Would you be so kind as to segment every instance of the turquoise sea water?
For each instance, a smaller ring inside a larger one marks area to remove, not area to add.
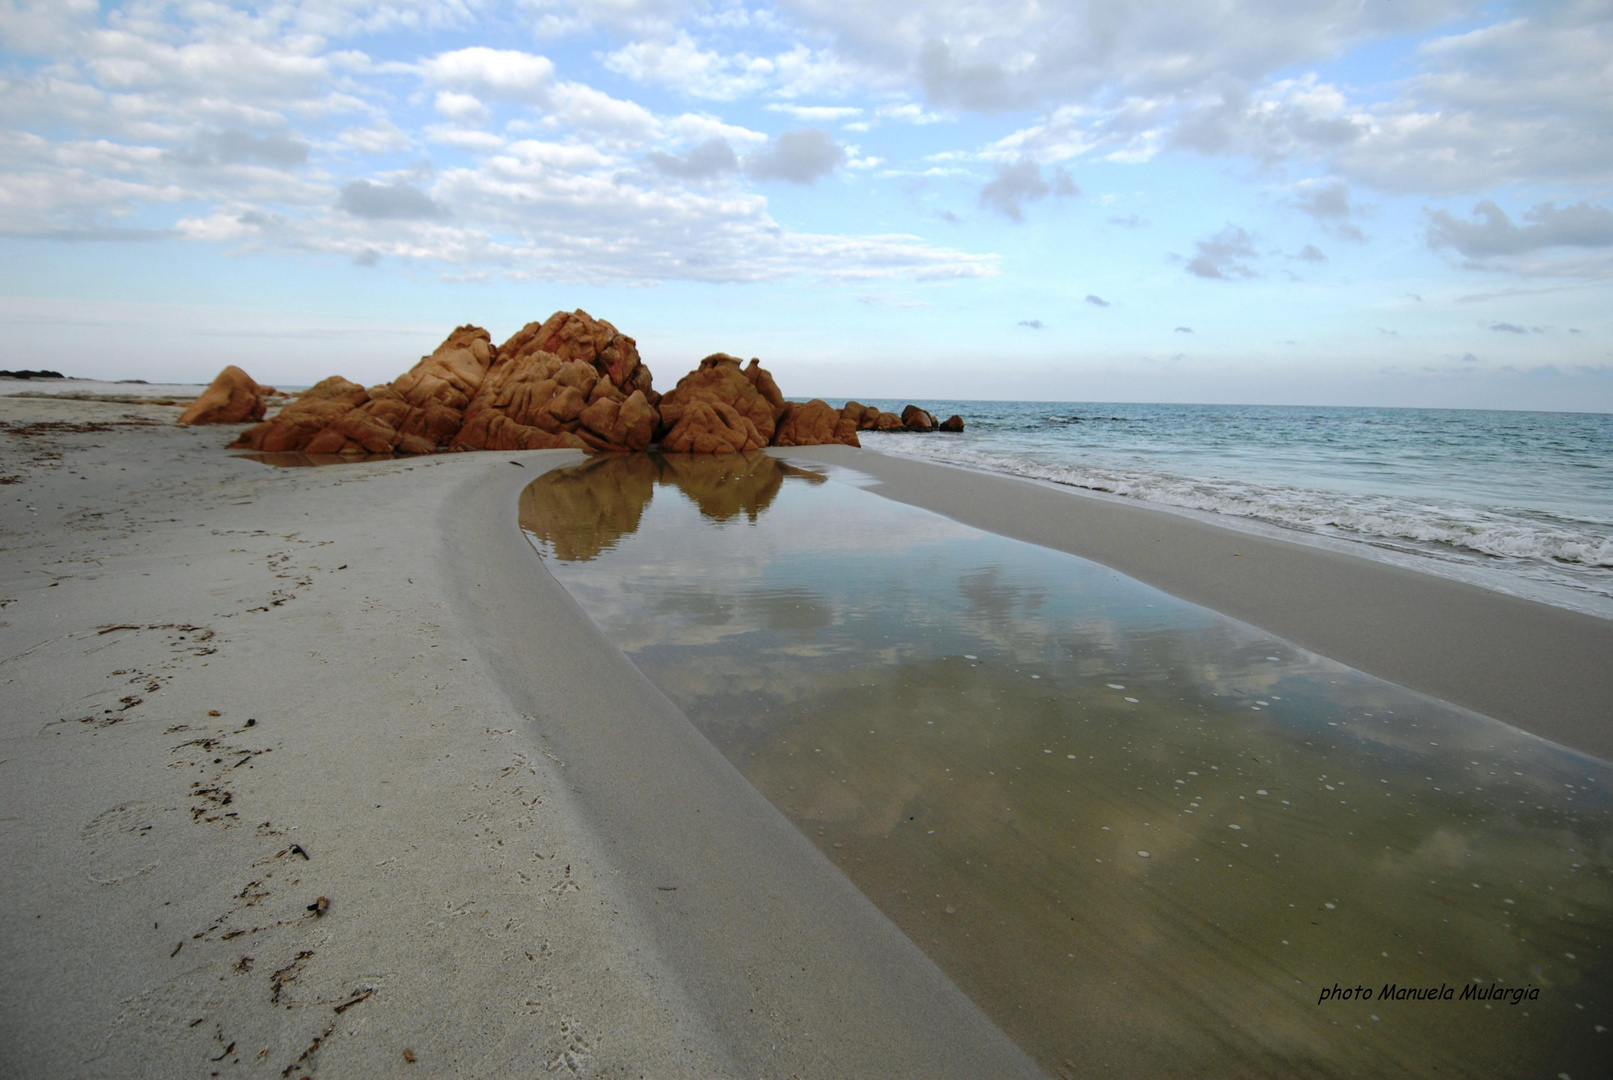
[[[1275,528],[1321,541],[1357,546],[1363,553],[1613,619],[1613,415],[1496,411],[1089,403],[917,401],[939,417],[960,413],[968,424],[962,436],[863,433],[865,447],[1021,476],[1217,516],[1228,523]],[[904,402],[867,401],[897,411]]]

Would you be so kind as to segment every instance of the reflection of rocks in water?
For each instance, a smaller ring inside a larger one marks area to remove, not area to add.
[[[519,498],[520,527],[540,539],[561,561],[587,561],[614,546],[621,537],[637,530],[643,511],[651,499],[659,470],[648,454],[629,454],[594,459],[582,465],[548,472],[526,487]]]
[[[793,467],[762,452],[705,456],[668,455],[655,456],[662,470],[660,482],[674,484],[695,503],[705,517],[726,522],[743,512],[752,523],[772,503],[787,476],[804,479],[811,483],[822,483],[826,478],[817,473]]]
[[[825,482],[823,475],[791,466],[759,451],[740,454],[698,455],[628,454],[596,459],[579,466],[552,471],[534,481],[520,496],[520,526],[535,536],[562,561],[586,561],[615,546],[619,538],[634,533],[657,485],[676,485],[710,520],[727,521],[743,513],[752,523],[774,500],[786,477],[796,477],[815,484]]]

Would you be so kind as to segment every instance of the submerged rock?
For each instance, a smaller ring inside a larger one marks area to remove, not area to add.
[[[267,409],[265,398],[276,393],[275,388],[259,385],[242,369],[233,364],[222,369],[209,386],[185,409],[177,423],[188,425],[241,423],[261,420]]]

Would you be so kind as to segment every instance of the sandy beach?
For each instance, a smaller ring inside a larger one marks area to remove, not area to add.
[[[0,1007],[0,1074],[8,1077],[225,1075],[510,1075],[518,1070],[618,1076],[1036,1076],[1035,1067],[715,752],[600,636],[546,573],[515,525],[517,494],[541,469],[582,459],[575,451],[467,454],[316,469],[274,469],[223,452],[236,428],[175,428],[176,408],[115,402],[4,399],[3,733],[0,737],[1,972],[13,988]]]
[[[335,1075],[510,1075],[517,1070],[610,1076],[1034,1076],[1042,1073],[612,646],[547,571],[517,527],[517,496],[542,471],[583,460],[577,451],[458,454],[320,468],[272,468],[223,451],[238,428],[176,428],[177,407],[133,402],[0,397],[0,602],[0,914],[1,1076]],[[1081,555],[1369,672],[1601,757],[1613,755],[1605,705],[1612,688],[1613,623],[1312,547],[1224,530],[1186,517],[930,464],[833,447],[788,450],[791,460],[840,463],[873,476],[878,493],[1019,539]]]

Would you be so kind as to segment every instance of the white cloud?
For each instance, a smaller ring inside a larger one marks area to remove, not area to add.
[[[357,180],[342,186],[337,201],[337,207],[356,217],[374,220],[422,220],[447,217],[447,209],[416,187],[403,181],[382,184],[364,180]]]
[[[282,169],[291,168],[304,164],[308,160],[309,145],[297,137],[279,133],[271,133],[259,136],[236,129],[201,133],[189,146],[168,152],[167,158],[180,164],[194,166],[223,166],[243,164],[260,164]]]
[[[651,112],[636,103],[616,98],[580,83],[566,82],[557,85],[551,95],[552,120],[557,124],[608,138],[640,141],[650,138],[660,127]]]
[[[926,125],[945,121],[947,117],[943,114],[927,111],[915,103],[885,104],[876,111],[880,118],[921,125]]]
[[[450,120],[462,123],[485,123],[490,117],[490,113],[486,105],[473,95],[455,91],[443,90],[435,95],[434,107],[439,114]]]
[[[479,129],[454,127],[449,125],[428,125],[424,130],[425,137],[431,142],[473,152],[489,152],[503,148],[506,144],[506,139],[494,133]]]
[[[1462,260],[1516,273],[1604,275],[1610,248],[1594,240],[1613,175],[1613,44],[1604,4],[1573,0],[1495,10],[1471,0],[1319,0],[1307,6],[1280,0],[1071,0],[1055,4],[974,0],[783,0],[769,8],[672,0],[526,0],[514,9],[484,0],[278,0],[270,4],[0,0],[0,34],[15,58],[0,82],[0,124],[11,129],[0,166],[0,226],[37,235],[180,236],[250,251],[280,247],[442,264],[460,275],[588,276],[598,280],[748,280],[793,274],[939,276],[993,273],[995,260],[902,236],[828,238],[773,219],[760,181],[812,182],[845,168],[837,188],[976,191],[985,209],[1022,219],[1036,200],[1073,192],[1073,161],[1144,162],[1170,152],[1252,159],[1309,234],[1281,242],[1301,262],[1328,236],[1361,239],[1362,207],[1386,192],[1473,193],[1463,210],[1499,184],[1536,183],[1533,210],[1429,211],[1428,242]],[[1366,42],[1402,42],[1441,25],[1462,26],[1417,48],[1398,81],[1365,86],[1308,72]],[[1230,224],[1180,260],[1193,275],[1236,279],[1260,269],[1251,234]],[[787,125],[819,125],[773,137],[729,119],[771,117]],[[597,64],[653,90],[600,82]],[[965,114],[1015,109],[1001,120]],[[600,37],[553,40],[584,28]]]
[[[487,98],[517,101],[541,101],[545,99],[554,78],[554,64],[545,57],[523,51],[476,46],[438,54],[419,63],[420,74],[429,83],[478,93]]]
[[[989,112],[1009,107],[1051,106],[1100,97],[1169,96],[1193,92],[1217,75],[1253,82],[1293,65],[1335,57],[1351,45],[1378,37],[1429,28],[1473,5],[1459,0],[1397,0],[1393,3],[1360,4],[1354,0],[1320,0],[1302,5],[1276,0],[1250,0],[1233,10],[1219,0],[1090,0],[1053,4],[983,0],[878,0],[852,5],[835,0],[784,0],[783,7],[808,33],[829,35],[844,62],[861,66],[867,85],[888,84],[893,77],[922,90],[930,104]]]
[[[691,143],[717,138],[733,144],[748,145],[759,145],[767,142],[768,136],[764,133],[724,122],[718,118],[705,114],[684,113],[664,124],[666,132],[675,138]]]
[[[1365,138],[1372,131],[1372,121],[1363,111],[1352,108],[1338,88],[1319,82],[1313,75],[1297,79],[1282,80],[1254,92],[1238,81],[1225,80],[1178,116],[1168,137],[1171,145],[1210,155],[1238,154],[1269,162],[1292,156],[1320,156]]]
[[[689,96],[713,100],[730,100],[762,90],[773,77],[774,65],[766,59],[751,57],[742,53],[728,56],[700,47],[684,32],[669,41],[639,41],[631,43],[607,55],[603,64],[609,69],[640,83],[672,87]]]
[[[989,145],[982,156],[1004,162],[1028,156],[1041,160],[1057,162],[1070,160],[1091,150],[1097,143],[1087,125],[1092,111],[1082,106],[1068,106],[1056,110],[1043,122],[1015,131]]]
[[[634,41],[604,56],[605,67],[642,84],[662,86],[687,96],[724,102],[769,90],[788,98],[827,93],[839,94],[864,82],[864,73],[844,63],[839,57],[798,43],[766,57],[741,50],[722,51],[704,46],[683,30],[667,38]]]
[[[365,154],[384,154],[407,150],[413,145],[411,137],[391,122],[383,120],[367,126],[349,128],[339,134],[336,139],[337,144],[345,148]]]
[[[1241,154],[1269,164],[1293,158],[1323,162],[1337,175],[1395,193],[1481,191],[1509,183],[1607,183],[1613,180],[1613,27],[1600,4],[1571,2],[1530,7],[1528,18],[1512,18],[1481,29],[1435,39],[1418,50],[1423,70],[1389,87],[1389,96],[1370,103],[1352,102],[1345,90],[1308,75],[1259,86],[1225,75],[1209,81],[1172,113],[1169,144],[1211,155]]]
[[[1341,181],[1309,179],[1301,182],[1288,201],[1290,205],[1311,217],[1326,230],[1339,237],[1357,242],[1365,242],[1366,236],[1351,219],[1359,213],[1361,208],[1352,201],[1348,186]]]
[[[849,106],[810,106],[773,102],[765,106],[766,110],[785,113],[800,121],[815,123],[833,122],[839,120],[848,120],[862,115],[864,111],[861,107]]]

